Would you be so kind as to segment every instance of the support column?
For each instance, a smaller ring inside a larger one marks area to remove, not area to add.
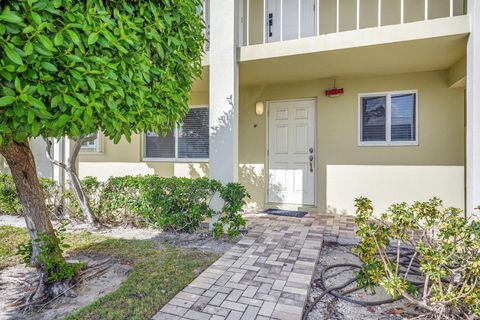
[[[210,47],[209,94],[210,120],[210,164],[209,168],[210,178],[219,180],[224,183],[237,181],[238,177],[238,67],[236,54],[237,50],[237,29],[238,20],[236,0],[210,0]]]
[[[470,35],[467,46],[467,78],[466,101],[466,196],[466,215],[469,216],[474,213],[474,208],[480,205],[480,1],[474,0],[468,0],[468,14],[470,15],[471,23]]]
[[[55,143],[53,145],[53,156],[56,161],[58,161],[63,162],[64,160],[63,153],[64,155],[64,148],[63,141],[64,139],[60,138],[62,139],[55,139]],[[53,178],[56,183],[62,188],[64,187],[64,171],[61,167],[54,165],[53,166]]]

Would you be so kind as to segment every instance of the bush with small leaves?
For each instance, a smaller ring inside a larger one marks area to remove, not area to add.
[[[425,202],[416,202],[411,205],[404,203],[394,204],[378,219],[374,219],[372,203],[368,198],[357,198],[356,203],[356,222],[359,228],[357,234],[361,240],[354,250],[365,264],[357,274],[358,285],[374,291],[376,286],[380,285],[393,297],[403,297],[425,311],[425,317],[433,319],[472,319],[480,317],[480,222],[467,220],[460,209],[443,206],[441,199],[433,198]]]

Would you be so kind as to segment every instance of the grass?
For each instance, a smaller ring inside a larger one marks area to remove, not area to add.
[[[100,298],[93,303],[80,309],[72,314],[68,315],[65,319],[71,320],[90,319],[149,319],[167,302],[179,291],[192,281],[198,274],[217,259],[218,255],[190,249],[181,249],[173,247],[158,248],[158,244],[148,240],[136,240],[114,239],[87,233],[66,233],[66,242],[71,246],[66,254],[72,255],[83,254],[91,255],[110,256],[123,263],[132,265],[133,269],[127,278],[116,291],[110,293]],[[27,240],[26,230],[18,228],[0,226],[0,267],[20,263],[20,258],[14,256],[16,250],[14,246]],[[3,241],[5,236],[8,241]]]

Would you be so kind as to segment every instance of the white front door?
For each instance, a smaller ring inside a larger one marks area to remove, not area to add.
[[[306,205],[315,205],[315,188],[316,164],[315,157],[316,153],[315,146],[315,100],[296,100],[292,101],[269,102],[268,125],[268,164],[269,168],[268,185],[268,202],[272,203]]]

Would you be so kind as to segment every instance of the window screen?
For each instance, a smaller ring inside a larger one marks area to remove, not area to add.
[[[145,134],[145,148],[144,157],[154,159],[168,159],[172,160],[179,159],[208,159],[209,155],[209,112],[208,108],[192,108],[184,119],[182,124],[176,129],[170,130],[166,136],[159,135],[149,132]]]
[[[191,109],[178,130],[178,158],[190,158],[205,159],[209,157],[209,116],[207,108],[194,108],[196,109]]]
[[[148,132],[145,137],[145,156],[148,158],[166,158],[171,159],[175,158],[175,139],[174,130],[170,130],[166,136],[158,135],[152,132]]]
[[[385,141],[386,137],[386,96],[380,96],[378,97],[362,97],[362,128],[361,132],[362,136],[362,141]]]
[[[402,94],[398,95],[392,95],[391,102],[391,141],[416,141],[416,108],[415,104],[416,100],[416,94]]]

